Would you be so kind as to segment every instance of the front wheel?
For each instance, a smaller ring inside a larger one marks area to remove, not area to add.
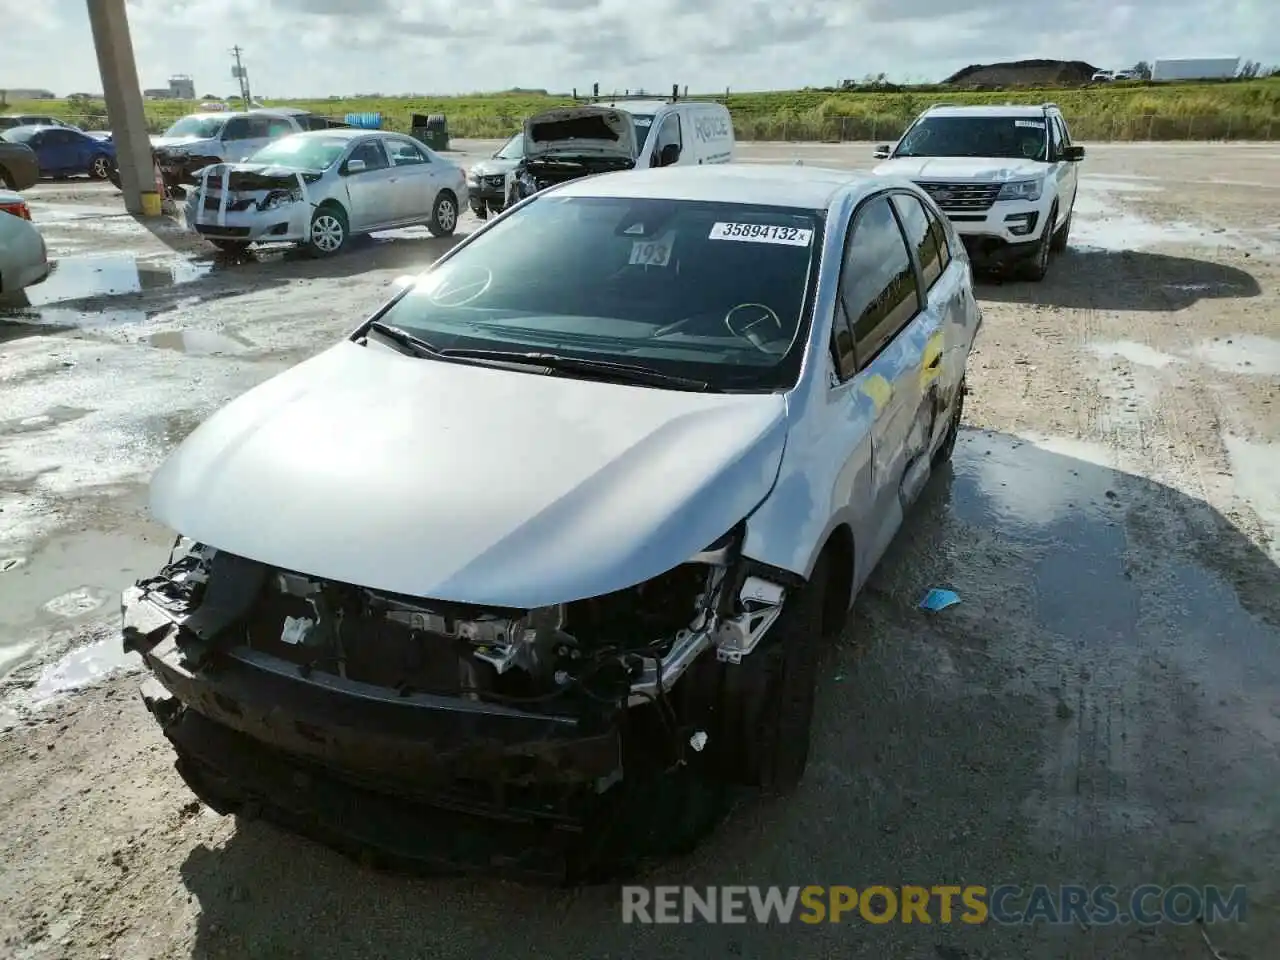
[[[349,234],[348,221],[344,211],[332,204],[326,204],[318,208],[312,219],[308,239],[304,244],[304,249],[309,255],[319,257],[331,256],[339,252],[346,245]]]
[[[1022,272],[1025,279],[1035,282],[1042,281],[1047,273],[1051,251],[1053,246],[1053,235],[1057,212],[1056,208],[1051,211],[1047,220],[1041,237],[1035,245],[1034,250],[1023,265]]]
[[[1052,252],[1062,252],[1067,249],[1069,236],[1072,223],[1072,217],[1073,211],[1069,211],[1068,216],[1062,225],[1053,235],[1051,246]]]
[[[107,156],[102,153],[93,157],[88,168],[88,174],[92,180],[104,180],[109,178],[114,165]]]
[[[430,220],[427,225],[433,236],[440,237],[450,236],[456,228],[458,220],[458,206],[456,197],[449,191],[441,191],[436,199]]]
[[[782,614],[758,647],[738,664],[718,664],[721,674],[718,736],[721,741],[721,774],[728,780],[778,793],[789,792],[800,783],[808,763],[829,564],[825,552],[819,559],[807,584],[786,596]]]

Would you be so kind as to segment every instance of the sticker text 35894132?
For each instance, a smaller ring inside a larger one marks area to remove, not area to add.
[[[730,222],[715,222],[712,227],[707,239],[776,244],[798,246],[809,246],[812,240],[813,230],[809,228],[759,224],[750,224]]]

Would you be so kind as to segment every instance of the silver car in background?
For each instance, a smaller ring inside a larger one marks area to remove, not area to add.
[[[185,210],[187,226],[224,250],[239,252],[255,242],[291,242],[300,244],[311,254],[324,257],[339,252],[353,234],[425,224],[435,237],[451,236],[468,199],[464,170],[412,137],[391,132],[334,129],[298,133],[273,142],[240,163],[217,163],[199,170],[196,186],[188,191]]]

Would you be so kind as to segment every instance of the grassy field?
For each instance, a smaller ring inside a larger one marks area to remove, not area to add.
[[[1123,83],[1085,89],[1019,90],[992,92],[935,92],[936,88],[896,92],[866,91],[834,92],[817,90],[732,93],[727,99],[739,140],[892,140],[921,109],[935,103],[1037,103],[1049,100],[1058,103],[1078,140],[1280,139],[1280,78],[1250,81],[1175,84]],[[452,137],[501,137],[517,131],[522,118],[539,110],[572,102],[571,97],[510,92],[446,97],[264,101],[271,105],[288,105],[339,117],[351,112],[382,113],[384,127],[407,130],[413,113],[442,113],[447,116]],[[62,100],[12,103],[7,111],[50,111],[88,126],[105,126],[105,110],[100,102]],[[146,105],[149,123],[157,132],[192,109],[189,103],[150,100]]]

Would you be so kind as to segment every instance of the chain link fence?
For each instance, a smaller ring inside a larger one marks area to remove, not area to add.
[[[1280,117],[1244,118],[1214,115],[1197,115],[1177,117],[1153,114],[1136,116],[1067,118],[1073,140],[1084,142],[1187,141],[1270,141],[1280,136]],[[734,116],[735,136],[741,141],[846,142],[892,142],[901,137],[911,119],[884,117],[832,117],[823,119],[769,118]],[[450,136],[468,138],[503,138],[520,130],[522,118],[501,116],[483,117],[449,117]],[[86,131],[107,129],[107,117],[97,115],[66,118]],[[409,132],[408,121],[388,115],[385,128]],[[173,122],[166,119],[149,125],[150,133],[161,133]]]

